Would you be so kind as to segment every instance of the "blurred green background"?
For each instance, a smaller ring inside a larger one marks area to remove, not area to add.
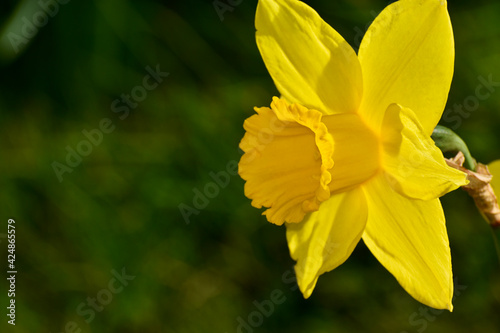
[[[465,192],[458,190],[443,198],[457,283],[454,312],[433,312],[410,297],[361,243],[347,262],[333,272],[322,276],[310,300],[304,300],[292,281],[293,260],[289,256],[284,229],[270,224],[243,194],[243,181],[236,176],[187,221],[179,211],[179,204],[193,205],[194,193],[213,181],[209,173],[219,173],[239,159],[238,143],[244,133],[242,125],[255,106],[266,106],[277,92],[263,64],[254,40],[254,17],[257,0],[221,1],[230,7],[219,17],[212,1],[131,1],[121,0],[71,1],[58,5],[58,12],[44,22],[39,2],[7,0],[1,2],[0,60],[2,72],[0,79],[0,187],[0,267],[6,272],[7,256],[7,219],[15,218],[17,243],[16,327],[7,324],[7,281],[0,279],[1,332],[278,332],[498,332],[500,328],[500,267],[490,230]],[[474,99],[482,78],[500,83],[500,3],[494,0],[448,1],[456,42],[456,71],[442,125],[454,128],[467,142],[475,158],[485,163],[500,158],[500,86],[493,87],[489,98]],[[388,1],[349,0],[314,0],[306,1],[356,49],[368,25]],[[93,149],[58,180],[53,163],[66,164],[67,149]],[[93,131],[106,117],[114,130],[94,138],[99,144],[86,147],[81,142],[86,139],[82,131]],[[153,90],[140,90],[149,67],[170,73]],[[11,43],[12,33],[22,36],[22,28],[36,17],[40,26],[31,38]],[[257,314],[259,304],[267,306],[273,292],[281,300],[268,315]],[[131,92],[142,98],[138,105],[112,104]],[[124,269],[129,278],[122,289],[112,278]],[[96,297],[104,303],[94,311],[88,302]],[[461,112],[454,105],[467,107]]]

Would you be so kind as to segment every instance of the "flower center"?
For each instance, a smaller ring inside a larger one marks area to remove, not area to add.
[[[351,189],[366,181],[376,174],[380,168],[379,155],[380,140],[374,132],[367,126],[359,115],[354,113],[323,116],[322,121],[326,126],[330,134],[333,138],[334,146],[334,150],[332,158],[334,162],[334,166],[330,171],[332,178],[329,187],[331,194],[343,192]]]

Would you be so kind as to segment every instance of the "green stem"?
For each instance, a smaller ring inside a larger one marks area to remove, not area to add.
[[[456,153],[460,151],[464,154],[465,160],[464,166],[471,171],[475,171],[476,167],[476,163],[475,159],[471,156],[470,152],[466,144],[458,135],[448,128],[443,126],[437,125],[434,130],[431,137],[434,140],[437,147],[440,148],[443,153],[451,152]]]

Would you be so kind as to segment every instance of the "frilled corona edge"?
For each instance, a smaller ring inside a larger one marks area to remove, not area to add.
[[[285,222],[294,223],[301,222],[306,214],[319,209],[319,204],[330,197],[329,184],[332,178],[330,171],[334,164],[332,157],[334,150],[334,142],[326,126],[322,121],[322,113],[296,104],[288,104],[285,100],[274,97],[270,107],[254,108],[257,113],[246,120],[244,126],[246,133],[239,146],[246,153],[242,156],[239,166],[239,174],[246,181],[245,188],[245,195],[251,199],[254,207],[269,207],[264,213],[270,222],[280,225]]]

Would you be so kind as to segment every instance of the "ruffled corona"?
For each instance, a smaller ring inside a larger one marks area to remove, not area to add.
[[[283,100],[274,98],[270,108],[255,108],[257,114],[247,119],[244,124],[246,133],[240,144],[240,148],[245,152],[239,164],[239,173],[242,178],[247,181],[245,187],[245,195],[252,199],[252,205],[258,208],[269,207],[264,213],[270,222],[281,225],[285,222],[300,222],[307,213],[318,209],[321,202],[329,198],[330,191],[328,186],[332,178],[329,171],[333,166],[333,140],[325,125],[321,120],[322,115],[319,111],[311,110],[296,104],[289,105]]]

